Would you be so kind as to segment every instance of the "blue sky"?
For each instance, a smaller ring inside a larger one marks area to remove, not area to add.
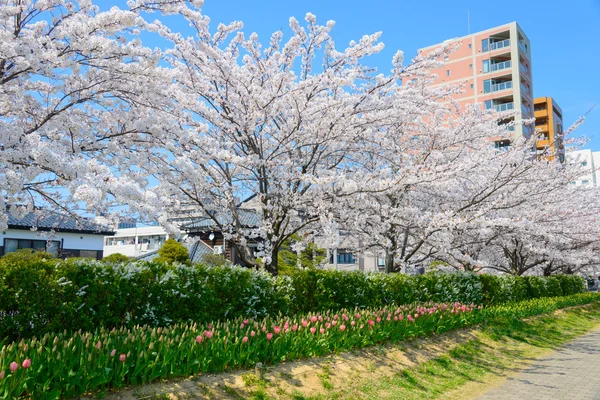
[[[404,51],[406,60],[412,58],[418,49],[451,38],[468,35],[468,15],[469,13],[471,33],[514,21],[518,22],[531,41],[534,96],[552,96],[563,109],[564,125],[568,126],[596,104],[596,108],[589,114],[585,124],[576,133],[592,138],[586,147],[600,151],[600,0],[578,0],[567,2],[555,0],[513,0],[491,1],[460,0],[450,1],[434,0],[424,1],[374,0],[368,1],[344,0],[206,0],[203,13],[211,18],[213,29],[220,22],[243,21],[245,33],[257,32],[263,43],[267,43],[271,33],[279,28],[289,35],[288,20],[291,15],[301,20],[307,12],[312,12],[322,24],[331,19],[337,21],[332,35],[340,48],[365,34],[383,31],[382,41],[387,45],[382,53],[369,59],[369,63],[384,72],[389,72],[392,55],[399,49]],[[125,5],[125,0],[102,0],[98,4]],[[185,33],[188,26],[182,26],[180,30]]]

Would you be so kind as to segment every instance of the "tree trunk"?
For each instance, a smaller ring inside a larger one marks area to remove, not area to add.
[[[392,252],[386,251],[385,258],[385,271],[386,273],[390,273],[395,272],[394,269],[394,257]]]
[[[274,246],[271,252],[271,262],[265,265],[266,270],[272,275],[275,276],[279,275],[278,274],[278,254],[279,248],[278,246]]]

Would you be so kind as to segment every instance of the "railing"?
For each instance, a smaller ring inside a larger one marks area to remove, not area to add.
[[[508,82],[504,82],[497,84],[491,85],[491,91],[494,92],[510,89],[512,88],[512,81],[506,81]]]
[[[531,108],[527,106],[524,106],[523,104],[522,109],[522,114],[525,115],[530,116],[531,114]]]
[[[502,41],[491,43],[490,43],[489,47],[489,51],[495,50],[510,46],[510,39],[507,39]]]
[[[520,41],[518,41],[518,45],[521,50],[526,54],[528,54],[527,51],[527,47]]]
[[[503,62],[492,64],[491,66],[491,70],[492,72],[505,69],[511,67],[511,60],[508,60]]]
[[[514,109],[514,103],[512,102],[509,103],[499,104],[493,106],[496,111],[501,112],[510,110]]]
[[[526,74],[529,72],[527,67],[521,63],[519,63],[519,65],[520,71]]]
[[[531,97],[531,93],[530,88],[525,85],[522,83],[520,83],[520,87],[522,92],[523,93],[527,94],[530,98]]]

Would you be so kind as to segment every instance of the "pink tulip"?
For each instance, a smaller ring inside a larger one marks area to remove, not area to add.
[[[361,317],[362,316],[358,313],[356,314],[355,315],[356,319],[360,319]]]
[[[356,325],[355,324],[355,321],[351,321],[350,324],[352,326]]]
[[[101,343],[99,340],[96,345],[96,348],[99,349],[101,348]]]
[[[201,343],[203,341],[203,337],[200,335],[199,334],[196,338],[196,342],[199,343]]]
[[[323,334],[325,333],[325,329],[324,328],[320,328],[320,333]]]
[[[116,349],[113,349],[110,354],[111,357],[115,356],[116,352]]]
[[[248,337],[246,336],[244,336],[242,340],[243,343],[247,343],[248,341]]]
[[[331,326],[331,325],[328,321],[325,325],[328,330]]]
[[[14,362],[12,362],[9,367],[11,372],[14,373],[19,367],[18,363]]]
[[[333,325],[331,326],[336,326],[337,325],[337,321],[335,320],[334,321],[333,320],[331,324]]]
[[[345,314],[342,314],[342,318],[344,321],[348,321],[348,317],[347,314],[343,313]]]
[[[322,316],[320,314],[318,317],[319,322],[322,322],[323,320]]]
[[[275,326],[274,328],[274,332],[275,334],[279,334],[281,330],[282,329],[278,326]]]
[[[461,310],[464,312],[466,310],[466,306],[464,305],[462,305]]]
[[[398,318],[399,321],[402,321],[404,319],[403,315],[399,315]]]
[[[337,314],[335,315],[334,315],[333,319],[336,320],[339,318]]]
[[[295,332],[298,328],[298,326],[299,325],[296,324],[292,325],[292,329],[291,327],[292,331],[293,331]]]
[[[285,322],[283,328],[285,329],[283,330],[288,330],[289,328],[289,323],[287,322]]]
[[[5,371],[3,370],[1,371],[0,372],[0,380],[4,379],[5,375]]]
[[[410,323],[414,322],[414,321],[413,317],[409,314],[407,318],[408,318],[409,322],[412,322]]]
[[[262,331],[265,332],[267,331],[267,327],[264,325],[263,324]]]
[[[307,327],[308,323],[306,320],[302,320],[302,325],[303,327]]]
[[[311,327],[310,330],[311,334],[314,334],[316,331],[316,327]]]
[[[31,360],[29,359],[25,359],[22,364],[22,367],[25,369],[29,368],[31,365]]]
[[[243,322],[244,325],[247,325],[248,324],[248,320],[246,319],[244,319]]]
[[[314,323],[318,320],[316,316],[312,316],[310,319],[311,322]]]
[[[339,331],[344,331],[346,328],[347,327],[343,324],[341,324],[339,328],[341,330]]]
[[[381,317],[378,316],[376,319],[376,320],[378,323],[381,322]]]
[[[255,332],[253,331],[251,331],[250,334],[251,337],[254,337],[255,336]]]
[[[212,328],[212,324],[210,322],[207,326],[208,329],[211,329]]]
[[[266,336],[267,340],[271,340],[273,335],[273,334],[269,332],[269,333],[266,334]]]
[[[418,312],[417,314],[416,312],[414,315],[414,318],[418,318],[419,316]]]
[[[119,358],[120,361],[123,362],[125,361],[126,357],[126,355],[125,354],[121,354]]]
[[[368,324],[371,328],[375,323],[373,320],[369,320],[368,323]]]
[[[205,331],[204,334],[205,337],[209,339],[212,338],[213,334],[214,334],[213,331]]]
[[[398,321],[398,317],[395,315],[393,319],[394,321]]]
[[[245,325],[243,322],[240,326],[240,329],[242,329],[246,326]]]

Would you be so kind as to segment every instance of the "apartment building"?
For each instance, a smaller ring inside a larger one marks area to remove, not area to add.
[[[530,41],[516,22],[511,23],[461,37],[448,40],[419,50],[419,54],[426,54],[444,45],[456,46],[456,50],[444,58],[445,65],[432,71],[437,77],[433,84],[461,83],[465,85],[464,93],[455,94],[454,98],[461,105],[479,103],[487,109],[494,109],[498,111],[516,111],[516,120],[534,118],[534,107]],[[533,127],[517,124],[513,127],[506,128],[514,135],[532,135]],[[503,146],[502,141],[496,145]]]
[[[583,175],[571,183],[572,184],[577,186],[594,187],[600,186],[600,151],[593,151],[589,149],[582,149],[584,150],[571,151],[567,153],[567,161],[571,163],[580,163],[581,167],[585,171]]]
[[[549,152],[548,159],[558,158],[562,163],[565,158],[565,151],[563,139],[563,131],[562,110],[552,97],[539,97],[534,99],[534,107],[535,125],[536,131],[540,133],[541,137],[536,143],[536,147],[538,154],[548,148]]]

